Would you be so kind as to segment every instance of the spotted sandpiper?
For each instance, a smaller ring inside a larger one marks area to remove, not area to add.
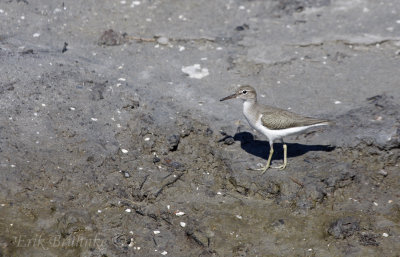
[[[272,156],[274,151],[273,146],[274,140],[278,139],[283,143],[284,157],[283,165],[276,167],[270,167],[272,168],[285,169],[287,162],[287,146],[283,141],[283,137],[295,134],[300,133],[312,127],[327,125],[331,123],[330,121],[306,117],[281,109],[257,103],[257,97],[256,90],[250,86],[246,85],[238,88],[235,93],[220,100],[223,101],[234,98],[239,98],[243,100],[243,113],[251,127],[263,134],[268,138],[270,146],[270,150],[267,163],[263,168],[259,169],[264,173],[270,166]]]

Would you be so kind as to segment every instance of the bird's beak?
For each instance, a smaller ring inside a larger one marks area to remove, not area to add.
[[[219,100],[222,101],[229,100],[230,99],[238,97],[237,96],[236,92],[235,94],[230,95]]]

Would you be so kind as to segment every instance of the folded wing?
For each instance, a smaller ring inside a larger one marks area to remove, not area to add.
[[[262,113],[261,121],[263,126],[267,127],[267,128],[272,130],[292,128],[295,127],[308,126],[320,124],[329,123],[329,120],[324,120],[307,117],[302,116],[285,110],[277,109],[279,110],[274,110],[267,112]]]

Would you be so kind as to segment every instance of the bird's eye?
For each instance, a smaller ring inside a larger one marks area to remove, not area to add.
[[[243,94],[247,94],[247,91],[245,90],[242,91]]]

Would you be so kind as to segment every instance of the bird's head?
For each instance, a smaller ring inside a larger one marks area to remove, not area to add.
[[[222,101],[223,101],[234,98],[239,98],[245,101],[250,100],[256,100],[256,93],[255,89],[251,86],[247,85],[243,85],[245,86],[240,86],[235,92],[234,94],[228,96],[221,99],[219,100]]]

